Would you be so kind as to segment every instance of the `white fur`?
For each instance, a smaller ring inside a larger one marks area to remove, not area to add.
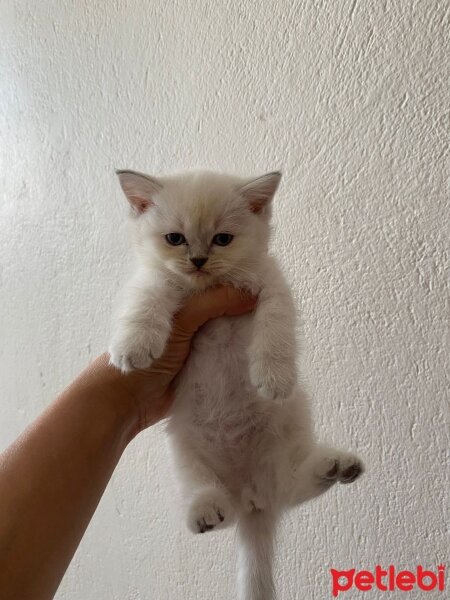
[[[197,533],[225,527],[237,520],[239,544],[238,573],[240,599],[245,600],[271,600],[274,596],[271,564],[276,523],[283,510],[320,495],[338,480],[344,483],[354,480],[362,470],[361,462],[353,455],[318,445],[314,440],[305,393],[297,384],[296,365],[295,310],[290,291],[275,260],[268,253],[270,206],[280,178],[279,172],[251,180],[204,172],[156,179],[132,172],[119,172],[121,183],[133,209],[134,237],[140,266],[126,290],[126,297],[116,323],[110,350],[112,363],[124,371],[147,366],[162,353],[170,331],[172,315],[188,295],[215,283],[228,283],[260,293],[255,313],[239,317],[219,318],[206,324],[195,337],[189,359],[178,379],[176,398],[168,425],[176,467],[186,505],[188,528]],[[229,247],[218,247],[211,243],[213,236],[222,231],[235,236]],[[172,232],[183,233],[189,245],[170,246],[163,236]],[[203,273],[196,272],[189,258],[208,257]]]

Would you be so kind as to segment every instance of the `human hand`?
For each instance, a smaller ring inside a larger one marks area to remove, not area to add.
[[[253,310],[257,300],[248,293],[229,286],[217,286],[209,289],[190,298],[185,305],[174,317],[171,335],[162,356],[147,369],[137,370],[124,374],[109,363],[109,355],[106,353],[97,358],[81,375],[74,384],[88,385],[98,384],[102,386],[104,394],[108,389],[108,395],[117,400],[121,411],[130,407],[136,421],[133,427],[133,435],[164,418],[173,400],[174,391],[172,382],[183,366],[188,356],[192,339],[199,328],[208,320],[223,316],[237,316]]]

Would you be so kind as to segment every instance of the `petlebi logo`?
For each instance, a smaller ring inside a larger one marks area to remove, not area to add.
[[[332,580],[332,595],[336,597],[350,590],[358,590],[362,592],[376,590],[387,593],[387,600],[390,592],[398,591],[409,592],[420,590],[424,592],[438,591],[443,592],[445,589],[445,565],[439,565],[434,571],[430,570],[425,570],[420,564],[414,571],[404,570],[399,571],[392,565],[384,569],[378,564],[374,571],[364,570],[358,571],[354,568],[349,570],[342,570],[330,569]],[[354,596],[352,593],[351,597],[353,600]],[[418,597],[414,594],[413,598]]]

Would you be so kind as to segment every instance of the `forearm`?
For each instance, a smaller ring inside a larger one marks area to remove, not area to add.
[[[108,364],[110,358],[105,354],[98,358],[0,458],[0,600],[48,600],[52,598],[93,514],[111,475],[127,443],[141,430],[157,422],[166,415],[172,400],[172,382],[188,357],[191,339],[199,327],[209,319],[225,315],[239,315],[254,309],[255,300],[230,287],[218,287],[192,298],[174,318],[172,332],[162,357],[145,370],[134,370],[126,375]]]
[[[134,407],[124,400],[117,382],[118,374],[106,364],[106,357],[96,368],[102,372],[92,372],[66,390],[47,410],[0,458],[0,597],[4,600],[42,600],[52,598],[93,514],[114,469],[136,426]]]

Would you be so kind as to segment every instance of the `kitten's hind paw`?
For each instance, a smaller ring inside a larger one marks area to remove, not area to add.
[[[188,517],[188,527],[194,533],[204,533],[214,529],[223,528],[230,524],[234,517],[234,510],[229,499],[225,493],[219,489],[213,488],[204,491],[195,498],[189,510]]]
[[[315,472],[318,477],[328,483],[332,484],[338,481],[344,484],[353,483],[364,471],[363,463],[358,457],[352,454],[337,450],[327,456],[323,456],[317,463]]]

